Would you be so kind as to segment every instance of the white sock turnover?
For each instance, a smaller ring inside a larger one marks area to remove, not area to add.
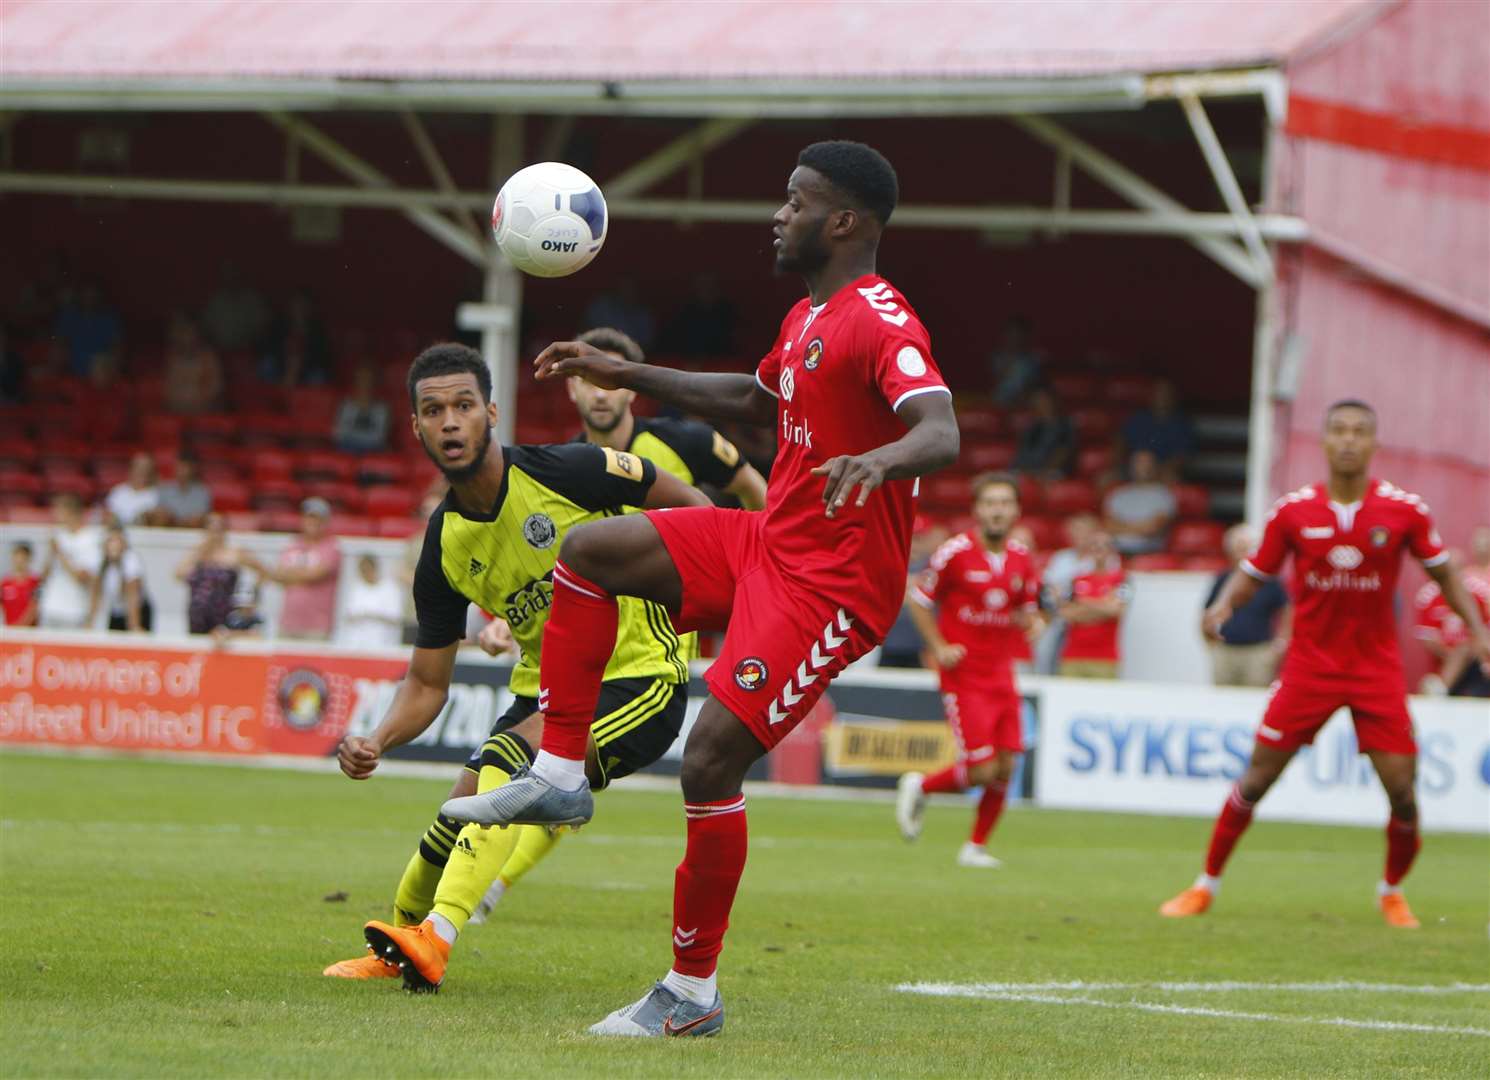
[[[577,791],[587,784],[583,760],[573,760],[561,757],[540,749],[532,767],[532,772],[553,786],[565,791]]]
[[[695,977],[682,974],[674,970],[670,970],[662,981],[663,985],[677,995],[698,1005],[707,1007],[713,1003],[717,995],[717,972],[706,977]]]

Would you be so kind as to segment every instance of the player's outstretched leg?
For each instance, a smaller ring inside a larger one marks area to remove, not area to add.
[[[1257,743],[1247,771],[1233,788],[1217,819],[1207,851],[1204,870],[1193,885],[1163,904],[1159,910],[1161,915],[1174,918],[1200,915],[1207,911],[1220,887],[1222,873],[1234,847],[1250,824],[1256,804],[1282,772],[1295,751],[1277,749]]]
[[[927,777],[919,771],[912,771],[901,775],[897,785],[897,795],[895,809],[897,825],[902,836],[909,843],[918,839],[923,829],[925,807],[928,800],[924,785]]]
[[[1386,856],[1383,876],[1378,885],[1378,905],[1387,924],[1395,928],[1416,929],[1421,925],[1408,905],[1400,885],[1409,871],[1421,847],[1414,787],[1416,767],[1416,755],[1368,751],[1369,756],[1388,796],[1391,812],[1386,828]]]
[[[707,700],[686,746],[682,775],[687,831],[686,853],[675,874],[673,936],[674,963],[667,975],[639,1000],[614,1012],[588,1030],[593,1034],[624,1036],[700,1036],[717,1034],[724,1022],[722,999],[717,988],[717,964],[737,888],[744,869],[748,847],[745,800],[741,790],[746,771],[766,751],[746,727],[714,698]]]

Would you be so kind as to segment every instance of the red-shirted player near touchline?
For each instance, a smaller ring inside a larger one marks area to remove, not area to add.
[[[975,478],[972,485],[975,528],[946,540],[907,595],[907,609],[936,661],[945,713],[958,745],[958,760],[929,776],[910,771],[900,778],[895,815],[902,835],[911,842],[920,836],[924,808],[929,794],[961,792],[976,786],[984,789],[976,809],[970,836],[959,851],[956,862],[964,867],[999,868],[1001,861],[986,851],[986,843],[1004,807],[1008,784],[1022,749],[1022,705],[1011,666],[1027,636],[1039,632],[1039,576],[1028,549],[1008,537],[1020,514],[1017,484],[1007,475],[988,473]]]
[[[1251,760],[1218,816],[1200,878],[1159,910],[1169,917],[1198,916],[1211,906],[1227,858],[1252,819],[1253,809],[1301,747],[1309,743],[1337,708],[1350,708],[1360,750],[1369,757],[1390,802],[1385,870],[1378,888],[1378,905],[1388,925],[1407,929],[1419,926],[1399,887],[1421,846],[1415,790],[1416,746],[1396,634],[1393,601],[1404,550],[1419,560],[1469,628],[1478,662],[1490,665],[1490,639],[1432,523],[1427,506],[1416,496],[1368,474],[1369,463],[1376,447],[1377,417],[1372,407],[1346,399],[1326,411],[1323,444],[1329,468],[1328,482],[1303,487],[1279,500],[1268,518],[1257,552],[1241,562],[1203,618],[1203,630],[1214,638],[1235,609],[1249,601],[1263,580],[1277,575],[1292,554],[1296,612],[1292,640],[1259,727]]]
[[[563,540],[543,653],[540,699],[546,718],[542,749],[530,773],[477,800],[453,800],[442,811],[459,820],[549,824],[588,820],[592,805],[582,769],[587,727],[616,631],[616,594],[641,597],[666,605],[678,630],[726,629],[722,653],[705,676],[710,692],[688,740],[681,768],[688,841],[674,884],[673,969],[646,996],[589,1029],[611,1035],[708,1035],[723,1025],[714,972],[748,847],[742,783],[748,768],[792,730],[838,672],[883,639],[903,603],[916,478],[956,461],[959,435],[949,393],[932,359],[928,335],[909,304],[876,270],[876,247],[899,194],[894,170],[879,153],[859,143],[826,141],[802,150],[773,223],[777,270],[801,274],[810,294],[793,307],[755,375],[693,373],[625,362],[576,342],[556,343],[537,357],[538,378],[578,375],[599,386],[629,388],[696,414],[777,426],[778,448],[763,513],[706,508],[614,518],[572,530]]]

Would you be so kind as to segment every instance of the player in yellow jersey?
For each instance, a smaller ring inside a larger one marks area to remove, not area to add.
[[[385,751],[414,739],[431,724],[445,704],[469,602],[503,615],[522,654],[510,681],[516,700],[451,790],[455,796],[494,789],[527,766],[542,725],[537,683],[539,647],[552,593],[552,571],[566,531],[581,523],[639,508],[709,505],[705,495],[635,454],[584,444],[502,447],[490,439],[496,416],[488,370],[479,354],[464,345],[442,344],[423,351],[411,367],[408,380],[415,432],[452,487],[431,518],[413,585],[419,629],[407,675],[381,724],[371,736],[346,738],[339,749],[340,768],[353,779],[369,778]],[[484,830],[438,817],[422,840],[397,889],[393,924],[374,921],[364,931],[374,956],[333,964],[326,975],[366,979],[401,974],[410,990],[435,990],[443,979],[450,946],[524,830]],[[680,730],[686,700],[687,652],[660,605],[637,600],[623,612],[591,738],[587,774],[597,789],[653,761],[669,747]]]

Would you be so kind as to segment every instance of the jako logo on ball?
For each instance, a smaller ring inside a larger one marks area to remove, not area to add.
[[[493,235],[500,250],[513,265],[524,272],[537,277],[558,277],[572,274],[587,265],[602,248],[608,231],[608,209],[599,187],[581,170],[560,162],[545,162],[525,167],[507,180],[496,198],[492,215]]]

